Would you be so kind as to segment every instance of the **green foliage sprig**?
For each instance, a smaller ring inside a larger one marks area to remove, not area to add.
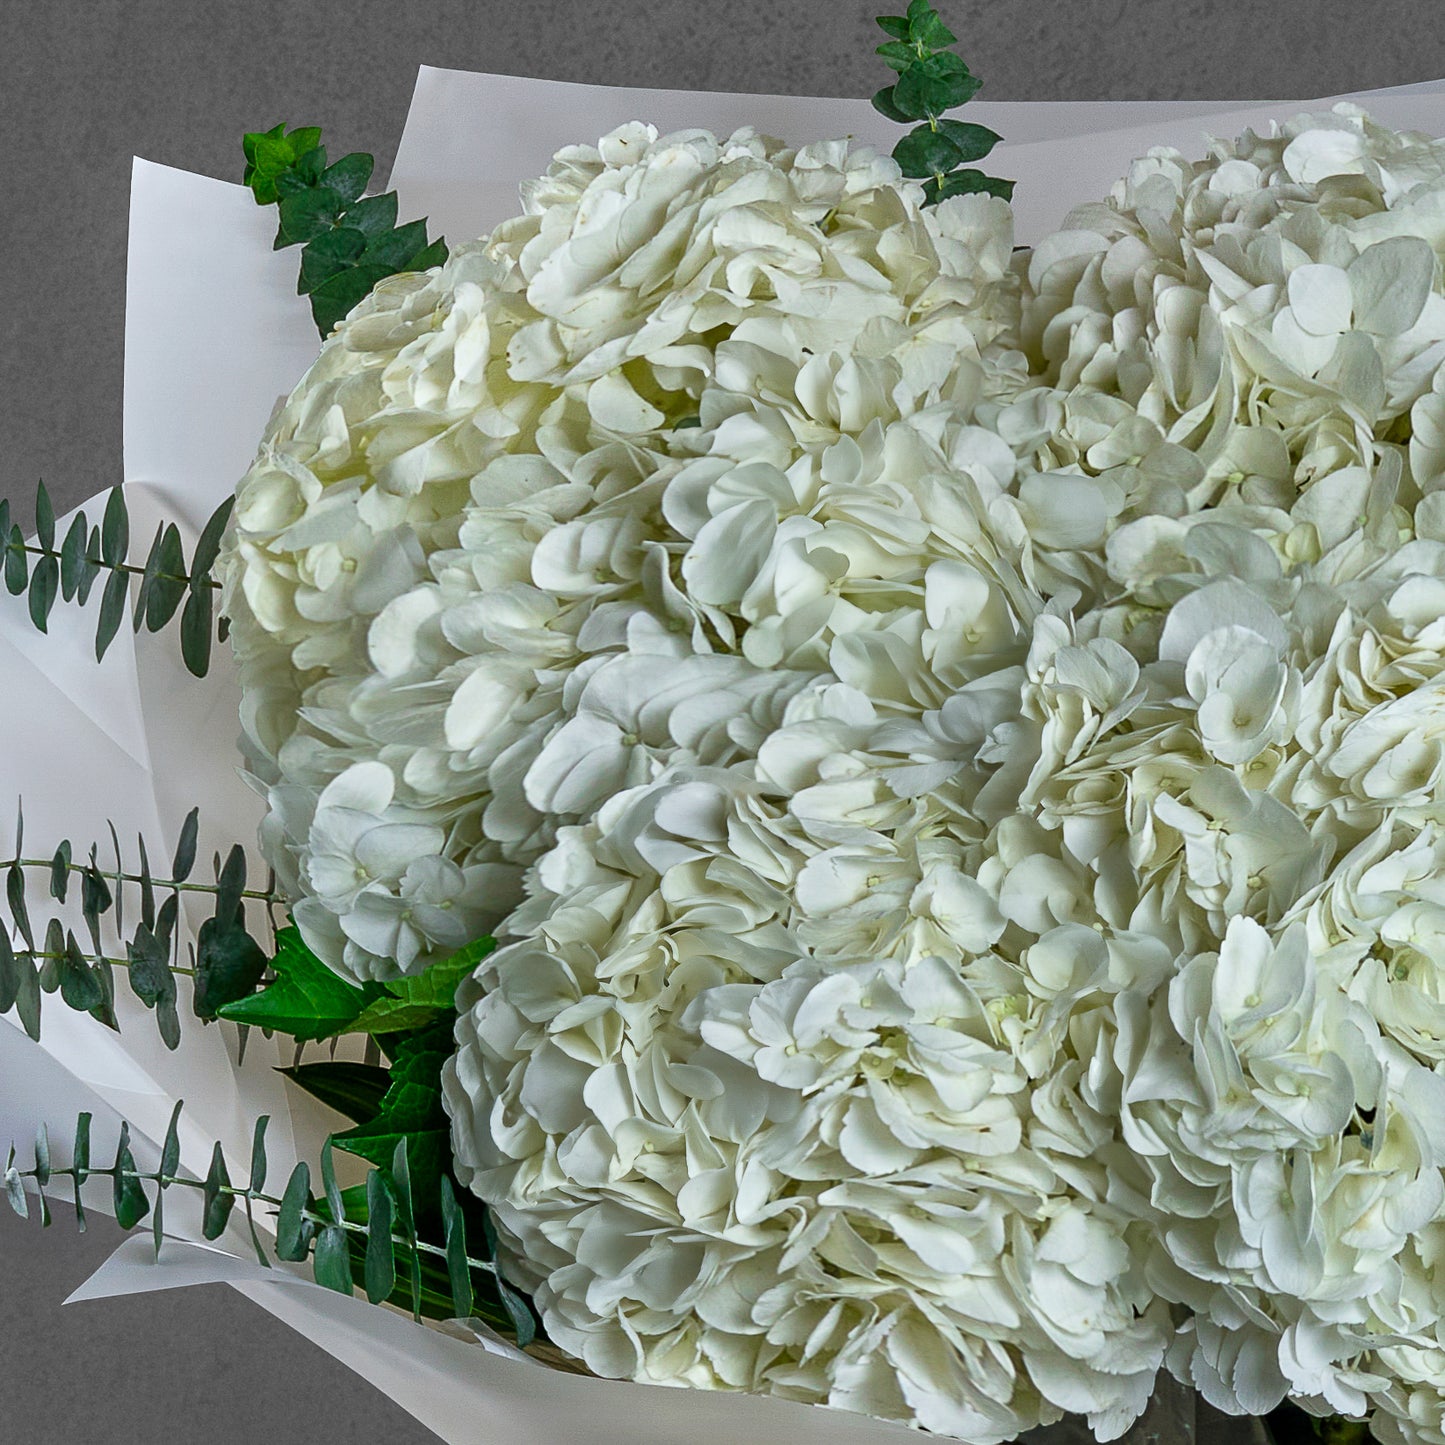
[[[375,165],[372,155],[352,152],[329,166],[319,127],[303,127],[287,131],[283,123],[266,132],[245,134],[243,144],[246,166],[243,179],[260,205],[276,204],[280,217],[274,249],[300,243],[303,248],[297,292],[310,297],[313,318],[323,339],[385,276],[428,268],[445,262],[448,252],[443,238],[428,242],[425,219],[397,226],[398,200],[395,192],[363,196]]]
[[[406,1140],[399,1141],[385,1168],[369,1170],[363,1184],[344,1190],[338,1186],[329,1144],[323,1147],[320,1163],[322,1194],[312,1194],[310,1168],[303,1160],[294,1167],[280,1196],[267,1192],[266,1115],[256,1121],[245,1182],[233,1183],[223,1150],[217,1142],[204,1180],[182,1175],[178,1128],[182,1104],[175,1104],[156,1170],[140,1170],[131,1148],[128,1124],[122,1126],[113,1163],[102,1167],[91,1163],[91,1114],[78,1115],[70,1165],[56,1166],[46,1129],[37,1132],[33,1166],[20,1170],[12,1143],[3,1173],[4,1192],[13,1211],[23,1219],[31,1215],[26,1179],[37,1185],[42,1226],[53,1221],[45,1189],[60,1177],[71,1180],[77,1227],[87,1228],[81,1187],[91,1177],[110,1177],[114,1215],[124,1230],[135,1230],[149,1215],[156,1256],[163,1246],[165,1193],[175,1186],[201,1191],[202,1235],[209,1241],[222,1236],[238,1203],[245,1213],[251,1244],[262,1267],[274,1266],[254,1222],[258,1208],[272,1213],[276,1223],[275,1258],[290,1263],[309,1262],[318,1284],[350,1296],[359,1287],[371,1303],[391,1302],[410,1309],[415,1320],[479,1317],[512,1335],[523,1349],[536,1337],[536,1321],[523,1299],[502,1280],[493,1259],[494,1237],[478,1219],[469,1197],[459,1197],[448,1178],[439,1183],[436,1213],[441,1222],[440,1244],[426,1239],[417,1228],[418,1198]],[[468,1251],[469,1220],[488,1247],[487,1257],[477,1258]]]
[[[115,829],[110,827],[113,867],[101,866],[98,845],[92,845],[84,862],[67,839],[47,855],[25,856],[23,810],[17,814],[15,855],[0,865],[5,877],[5,927],[0,928],[0,1015],[13,1010],[32,1039],[40,1038],[42,998],[46,993],[116,1029],[114,971],[123,970],[133,993],[154,1013],[165,1046],[174,1050],[180,1037],[176,976],[193,978],[192,1010],[202,1019],[214,1018],[225,1005],[254,991],[265,973],[269,953],[248,930],[247,906],[259,905],[269,924],[270,910],[280,899],[270,878],[263,889],[249,889],[247,857],[239,844],[232,847],[224,861],[214,858],[214,883],[194,879],[198,833],[198,810],[192,810],[182,827],[167,877],[153,874],[143,839],[137,838],[137,860],[127,867]],[[26,872],[34,870],[47,874],[49,896],[64,909],[73,885],[77,884],[85,945],[57,912],[42,920],[33,918],[26,894]],[[181,893],[209,894],[213,908],[182,966],[178,925]],[[125,955],[106,950],[101,927],[108,919]],[[138,915],[128,932],[126,922],[127,893],[138,903]]]
[[[179,530],[174,523],[159,524],[143,565],[127,562],[131,528],[124,491],[118,486],[109,493],[102,522],[93,528],[83,513],[76,514],[58,547],[55,511],[43,481],[38,485],[35,506],[36,544],[28,544],[19,525],[12,521],[9,499],[0,500],[0,548],[5,586],[13,596],[27,595],[30,619],[44,633],[57,599],[83,606],[102,571],[108,573],[99,608],[95,645],[96,659],[101,660],[117,635],[129,606],[133,630],[161,631],[181,609],[180,642],[183,660],[191,674],[202,678],[208,670],[214,637],[224,637],[224,623],[215,619],[214,594],[219,584],[210,576],[234,502],[230,497],[210,516],[187,563]],[[132,577],[140,579],[131,600]]]
[[[905,16],[877,16],[877,23],[891,38],[876,51],[898,74],[897,81],[874,94],[873,106],[889,119],[905,124],[922,121],[894,147],[893,154],[906,177],[925,178],[925,205],[932,205],[951,196],[980,192],[1010,199],[1015,183],[988,176],[971,165],[989,154],[1001,137],[986,126],[945,118],[945,113],[970,101],[982,85],[959,55],[948,50],[957,40],[927,0],[911,0]]]

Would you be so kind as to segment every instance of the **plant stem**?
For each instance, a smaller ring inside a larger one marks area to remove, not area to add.
[[[146,568],[132,564],[95,562],[98,568],[109,571],[126,573],[144,577]],[[31,555],[61,559],[59,551],[31,545],[27,543],[21,545],[19,550]],[[188,576],[158,572],[154,574],[155,580],[171,581],[187,586],[192,585],[192,578]],[[219,591],[221,584],[214,579],[208,577],[204,579],[207,585]],[[10,548],[15,549],[12,542]]]
[[[143,885],[147,883],[158,891],[199,892],[213,895],[219,892],[219,884],[169,880],[154,877],[147,879],[140,875],[106,870],[73,860],[66,865],[68,871],[81,874],[92,873],[109,881]],[[51,870],[54,859],[17,858],[0,864],[0,870],[12,866]],[[242,890],[240,897],[275,904],[285,903],[284,897],[272,890]]]

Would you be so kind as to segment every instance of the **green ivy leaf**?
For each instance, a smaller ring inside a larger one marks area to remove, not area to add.
[[[387,1034],[422,1028],[434,1023],[441,1014],[454,1014],[456,989],[495,947],[493,938],[481,938],[457,953],[431,965],[419,975],[388,981],[382,985],[385,994],[369,1005],[350,1025],[351,1031],[379,1034]]]
[[[379,1167],[388,1167],[402,1138],[406,1140],[415,1198],[432,1202],[439,1198],[440,1179],[449,1162],[449,1122],[442,1103],[441,1068],[455,1050],[451,1021],[445,1018],[428,1029],[398,1037],[390,1072],[390,1083],[375,1119],[332,1137],[332,1144]]]
[[[328,1038],[343,1032],[383,990],[379,984],[356,985],[344,979],[317,958],[303,942],[299,930],[293,925],[277,932],[277,953],[270,963],[278,977],[263,990],[221,1005],[218,1016],[236,1022],[279,1031],[304,1041]]]
[[[381,1067],[349,1061],[329,1061],[283,1068],[282,1072],[302,1089],[357,1124],[367,1123],[377,1116],[390,1083],[388,1071]]]

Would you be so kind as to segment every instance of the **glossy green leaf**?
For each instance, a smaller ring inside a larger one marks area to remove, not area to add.
[[[482,938],[456,953],[431,965],[419,975],[388,981],[381,986],[386,991],[350,1024],[350,1031],[378,1034],[395,1033],[429,1026],[442,1014],[455,1012],[455,996],[460,983],[471,975],[496,945],[492,938]]]
[[[382,991],[378,984],[355,985],[339,976],[312,953],[294,926],[281,929],[276,938],[277,951],[270,964],[278,976],[263,990],[220,1009],[220,1016],[236,1022],[277,1030],[300,1040],[324,1039],[343,1032]]]
[[[378,1114],[390,1081],[388,1071],[380,1067],[349,1061],[328,1061],[290,1067],[281,1071],[301,1088],[355,1123],[367,1123]]]

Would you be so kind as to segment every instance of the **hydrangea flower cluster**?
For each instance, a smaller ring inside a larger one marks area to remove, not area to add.
[[[560,155],[516,220],[427,276],[393,278],[343,324],[281,413],[240,493],[225,582],[245,685],[250,766],[272,803],[265,841],[316,951],[358,977],[410,970],[494,924],[505,940],[469,983],[446,1084],[457,1169],[494,1210],[513,1277],[532,1291],[553,1339],[600,1374],[822,1402],[986,1444],[1076,1411],[1110,1439],[1141,1413],[1162,1362],[1227,1411],[1258,1414],[1287,1396],[1316,1411],[1370,1415],[1381,1439],[1445,1445],[1445,1297],[1433,1278],[1445,1223],[1445,509],[1445,304],[1434,247],[1445,244],[1445,148],[1341,109],[1187,159],[1161,150],[1029,255],[1012,258],[1008,207],[980,196],[921,210],[921,191],[867,150],[625,130]]]

